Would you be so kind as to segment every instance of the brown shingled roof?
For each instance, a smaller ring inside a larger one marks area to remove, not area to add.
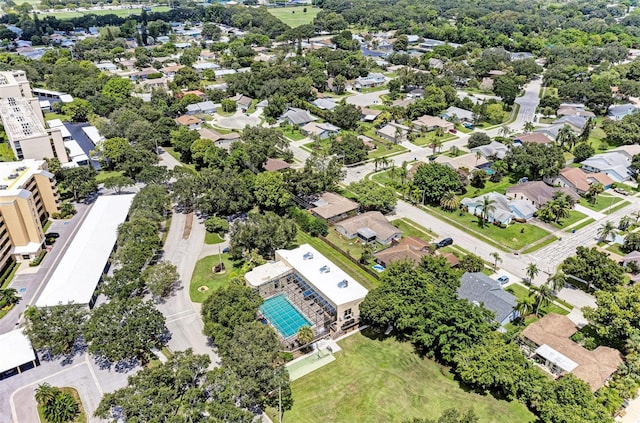
[[[589,384],[593,392],[602,387],[624,361],[620,352],[612,348],[600,346],[591,352],[568,338],[578,330],[575,324],[567,317],[553,313],[549,313],[538,321],[531,324],[522,331],[522,336],[539,346],[545,344],[573,361],[578,365],[572,373],[573,375]]]

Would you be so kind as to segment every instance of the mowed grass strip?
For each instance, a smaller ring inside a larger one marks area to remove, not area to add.
[[[189,287],[190,298],[192,302],[202,303],[213,291],[227,286],[231,278],[239,275],[238,269],[234,267],[234,263],[230,259],[227,252],[221,255],[216,254],[202,258],[196,264]],[[225,273],[221,274],[214,274],[212,268],[220,263],[220,256],[225,266]],[[197,289],[203,285],[208,290],[200,291]]]
[[[392,338],[377,340],[358,333],[339,342],[343,350],[337,353],[335,361],[293,382],[292,387],[294,402],[293,409],[284,414],[283,422],[311,423],[340,422],[403,422],[415,418],[437,419],[444,410],[451,408],[462,410],[473,408],[482,423],[533,422],[536,418],[521,403],[495,399],[491,396],[472,393],[455,381],[449,369],[431,360],[419,358],[409,343],[401,343]],[[277,410],[271,417],[273,421],[277,421]],[[369,336],[374,336],[368,330],[364,332]]]
[[[268,11],[273,15],[289,26],[293,28],[306,24],[311,23],[317,14],[319,13],[321,9],[312,7],[310,6],[290,7],[269,8]],[[305,8],[307,12],[304,12]]]

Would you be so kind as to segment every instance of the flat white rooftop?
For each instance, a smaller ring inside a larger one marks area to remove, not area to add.
[[[8,195],[11,196],[15,196],[18,190],[23,188],[26,182],[35,174],[42,174],[50,178],[54,175],[42,169],[45,165],[45,160],[25,159],[26,160],[11,162],[0,162],[0,189],[0,197]]]
[[[94,126],[85,126],[87,127],[82,127],[82,130],[93,143],[95,146],[99,143],[104,140],[104,137],[100,135],[99,130]]]
[[[31,105],[27,99],[23,98],[7,98],[5,99],[0,99],[0,114],[5,131],[8,137],[11,141],[28,139],[41,136],[46,136],[47,133],[42,123],[31,107]]]
[[[0,373],[10,370],[22,365],[36,360],[35,353],[28,338],[27,338],[22,329],[19,329],[0,335],[0,345],[3,345],[0,349]]]
[[[546,344],[543,344],[535,350],[535,353],[548,360],[563,370],[567,372],[572,372],[579,365],[572,360],[561,353],[552,348]]]
[[[99,197],[96,201],[78,232],[73,239],[67,251],[59,263],[35,305],[39,307],[52,306],[71,303],[80,304],[89,304],[117,239],[117,228],[127,217],[134,195],[112,195]]]
[[[367,295],[368,290],[352,278],[336,265],[308,244],[304,244],[297,248],[292,250],[277,250],[275,254],[296,271],[296,272],[313,285],[320,294],[335,305],[338,306],[362,299]]]
[[[282,261],[278,261],[274,262],[268,263],[256,267],[249,272],[246,273],[244,277],[247,282],[253,287],[258,287],[270,281],[281,278],[292,270],[290,266]]]

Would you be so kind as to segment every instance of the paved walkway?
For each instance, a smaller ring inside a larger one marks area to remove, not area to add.
[[[586,215],[591,218],[595,220],[599,220],[606,216],[604,213],[598,212],[586,207],[579,204],[576,204],[574,208],[575,208],[575,210]]]

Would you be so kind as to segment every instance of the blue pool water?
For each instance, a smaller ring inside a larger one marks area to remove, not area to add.
[[[266,300],[260,307],[260,311],[264,316],[278,331],[285,339],[297,334],[298,330],[303,326],[312,326],[308,319],[303,316],[288,300],[284,294],[280,294]]]
[[[376,264],[371,267],[378,272],[381,272],[385,270],[385,269],[382,265]]]

